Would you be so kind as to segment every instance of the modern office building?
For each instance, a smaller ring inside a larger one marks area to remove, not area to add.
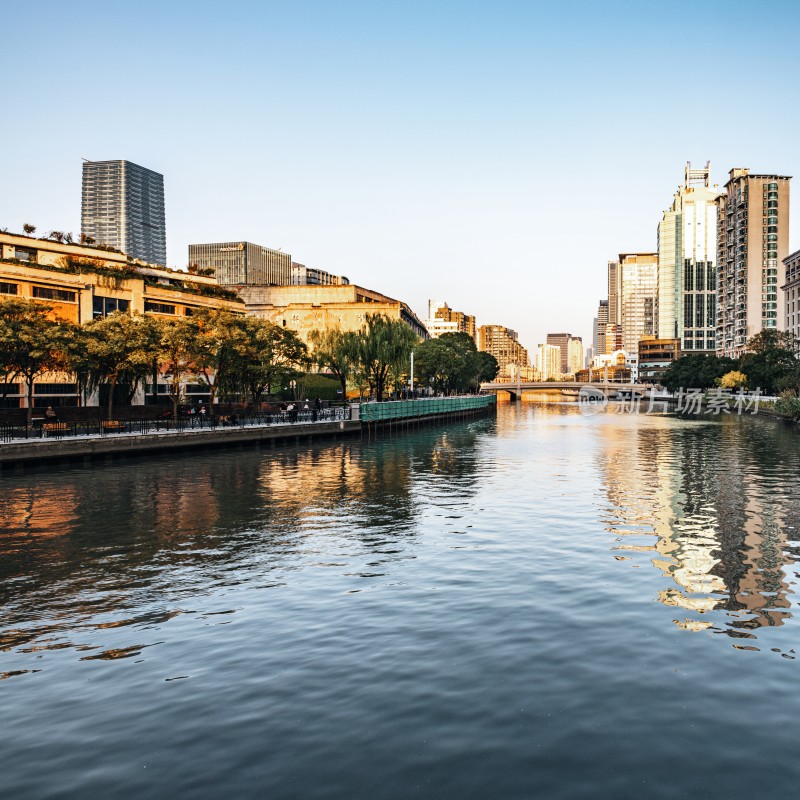
[[[650,338],[640,340],[638,354],[638,378],[643,383],[658,384],[661,376],[672,362],[680,358],[682,354],[681,350],[680,339],[663,339]]]
[[[560,378],[562,374],[561,363],[561,349],[558,345],[552,344],[539,344],[537,347],[536,364],[536,368],[539,374],[539,380],[546,381],[551,378]]]
[[[749,174],[748,168],[733,168],[729,174],[729,179],[717,200],[717,262],[718,268],[716,349],[718,355],[736,357],[745,351],[749,339],[764,329],[783,329],[785,324],[785,305],[782,287],[786,285],[784,260],[789,253],[789,176],[769,174]]]
[[[709,186],[709,163],[703,169],[693,169],[687,162],[684,175],[684,183],[675,193],[672,205],[664,213],[658,227],[658,318],[657,335],[662,339],[680,339],[683,351],[713,353],[715,349],[716,325],[716,260],[717,212],[716,199],[720,193],[717,186]]]
[[[238,241],[189,245],[189,263],[203,269],[212,269],[215,277],[221,285],[283,286],[292,284],[292,258],[290,254],[245,241]]]
[[[568,367],[569,355],[569,343],[572,338],[571,333],[548,333],[546,336],[546,344],[558,347],[560,352],[559,373],[565,374],[569,371]]]
[[[302,264],[292,262],[291,267],[291,285],[347,285],[350,283],[348,277],[334,275],[323,270],[308,267]]]
[[[593,341],[592,348],[595,354],[606,352],[606,327],[609,323],[609,300],[600,300],[596,317],[593,326]]]
[[[796,341],[800,341],[800,249],[783,259],[785,274],[785,283],[781,287],[784,298],[784,324],[785,330],[791,333]]]
[[[622,349],[629,353],[638,353],[638,343],[641,338],[656,335],[657,326],[658,276],[658,253],[621,253],[614,269],[616,279],[617,299],[616,310],[619,318],[617,323],[621,326]],[[611,263],[608,270],[611,276]],[[611,316],[611,297],[609,307]]]
[[[517,332],[500,325],[483,325],[478,330],[478,350],[492,354],[497,359],[499,367],[498,375],[496,380],[500,381],[514,379],[518,373],[522,374],[530,365],[528,351],[519,343]]]
[[[81,227],[82,235],[97,243],[117,248],[130,257],[155,265],[166,265],[166,243],[164,185],[163,175],[125,160],[107,161],[84,161],[82,171],[82,194]]]
[[[452,309],[444,301],[428,300],[428,318],[425,323],[427,329],[431,337],[436,338],[445,333],[453,333],[464,332],[476,340],[476,322],[475,317]]]

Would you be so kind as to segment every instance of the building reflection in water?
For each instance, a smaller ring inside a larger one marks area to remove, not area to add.
[[[597,452],[606,495],[611,505],[607,527],[619,540],[617,551],[652,551],[652,562],[673,584],[657,592],[659,601],[692,614],[674,622],[689,630],[715,629],[737,638],[753,638],[755,630],[767,626],[779,626],[790,617],[793,569],[800,556],[792,526],[800,517],[798,494],[800,468],[797,433],[762,420],[724,418],[720,421],[682,420],[668,417],[610,415],[595,427],[602,444]],[[721,625],[718,613],[725,612]]]

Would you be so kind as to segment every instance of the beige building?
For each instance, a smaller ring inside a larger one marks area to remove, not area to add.
[[[432,338],[436,338],[445,333],[453,333],[464,332],[476,340],[476,317],[452,309],[443,301],[428,300],[428,318],[425,323],[427,330]]]
[[[501,382],[516,379],[517,375],[524,375],[528,373],[530,364],[528,352],[519,342],[517,332],[500,325],[482,325],[478,330],[478,350],[492,354],[497,359],[499,367],[499,372],[496,380]]]
[[[568,367],[567,372],[570,374],[575,374],[583,368],[584,364],[584,350],[582,338],[572,336],[568,344]]]
[[[751,175],[746,167],[731,169],[724,191],[717,199],[717,262],[718,266],[716,347],[718,355],[737,357],[745,350],[748,340],[764,329],[783,329],[786,323],[784,287],[787,283],[784,260],[789,252],[789,177],[777,175]]]
[[[267,319],[275,324],[295,330],[307,343],[310,333],[315,330],[339,329],[345,331],[359,331],[365,323],[367,315],[381,314],[393,319],[399,319],[409,325],[417,336],[423,339],[429,338],[427,330],[423,324],[405,303],[353,284],[341,285],[296,285],[273,286],[240,285],[236,287],[240,296],[244,301],[248,314]]]
[[[539,344],[537,347],[536,364],[539,380],[545,381],[551,378],[560,378],[562,374],[561,363],[561,349],[558,345],[552,344]]]
[[[616,282],[618,289],[617,323],[621,326],[622,349],[630,353],[638,353],[638,344],[641,338],[655,335],[657,331],[658,271],[658,253],[621,253],[616,268]],[[611,310],[611,299],[608,306]]]
[[[786,257],[783,261],[785,272],[785,284],[780,287],[784,296],[784,324],[785,330],[791,333],[797,342],[800,338],[800,249]]]
[[[79,324],[117,312],[136,312],[168,317],[190,316],[202,310],[221,309],[243,314],[246,308],[235,293],[222,287],[212,278],[145,264],[116,251],[0,232],[0,299],[16,298],[43,302],[52,307],[52,318]],[[37,406],[75,402],[76,388],[68,375],[44,376],[35,389],[34,401]],[[17,408],[24,403],[24,388],[17,383],[6,399],[6,405]]]

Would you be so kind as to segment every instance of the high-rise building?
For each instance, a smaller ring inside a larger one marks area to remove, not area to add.
[[[606,328],[609,323],[609,300],[600,300],[597,315],[594,322],[593,331],[593,341],[592,348],[595,354],[606,353]]]
[[[657,328],[658,258],[657,253],[621,253],[616,270],[616,283],[618,287],[618,304],[617,311],[621,328],[622,349],[631,354],[638,353],[638,341],[645,336],[655,335]]]
[[[548,333],[546,337],[546,344],[558,347],[560,352],[560,362],[559,371],[562,375],[568,373],[569,369],[568,365],[569,359],[569,343],[572,338],[571,333]]]
[[[500,325],[483,325],[478,330],[478,350],[488,352],[496,358],[499,366],[498,379],[512,379],[522,370],[530,366],[528,351],[519,343],[517,332]]]
[[[702,169],[693,169],[687,162],[683,185],[676,191],[671,207],[664,212],[658,227],[658,335],[663,339],[680,339],[682,351],[695,352],[700,351],[713,352],[715,348],[716,322],[716,199],[720,193],[717,187],[709,187],[709,164]]]
[[[583,368],[584,354],[583,342],[581,337],[571,337],[568,346],[568,354],[567,373],[574,375]]]
[[[621,312],[620,295],[621,291],[620,276],[620,266],[618,261],[608,261],[608,323],[617,324],[621,324]]]
[[[800,341],[800,249],[786,257],[783,261],[785,272],[785,284],[781,286],[784,298],[784,324],[785,330],[791,333],[796,341]]]
[[[782,287],[786,284],[784,259],[789,253],[789,176],[767,174],[751,175],[747,168],[735,168],[730,171],[724,192],[717,198],[717,262],[718,266],[716,350],[719,355],[737,357],[744,351],[750,338],[765,329],[782,329],[786,323]]]
[[[460,332],[467,333],[471,338],[476,339],[476,322],[475,317],[452,309],[444,301],[428,300],[428,319],[425,324],[431,337],[436,338],[445,333],[456,333]]]
[[[561,365],[561,349],[558,345],[550,344],[539,344],[537,348],[536,363],[536,368],[539,374],[539,380],[545,381],[551,378],[558,378],[562,374]]]
[[[120,250],[131,258],[158,265],[166,265],[166,243],[164,189],[163,175],[125,160],[107,161],[84,161],[82,171],[82,194],[81,227],[82,234],[100,244],[109,245]]]
[[[214,275],[221,285],[281,286],[292,285],[292,259],[290,254],[244,241],[233,242],[198,244],[189,244],[189,263],[205,269],[213,269]]]

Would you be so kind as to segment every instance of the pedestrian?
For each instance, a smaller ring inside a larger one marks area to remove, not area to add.
[[[58,422],[58,416],[56,412],[52,406],[49,404],[45,412],[45,417],[47,422]]]
[[[205,416],[206,414],[206,408],[205,406],[201,404],[198,412],[200,415]]]

